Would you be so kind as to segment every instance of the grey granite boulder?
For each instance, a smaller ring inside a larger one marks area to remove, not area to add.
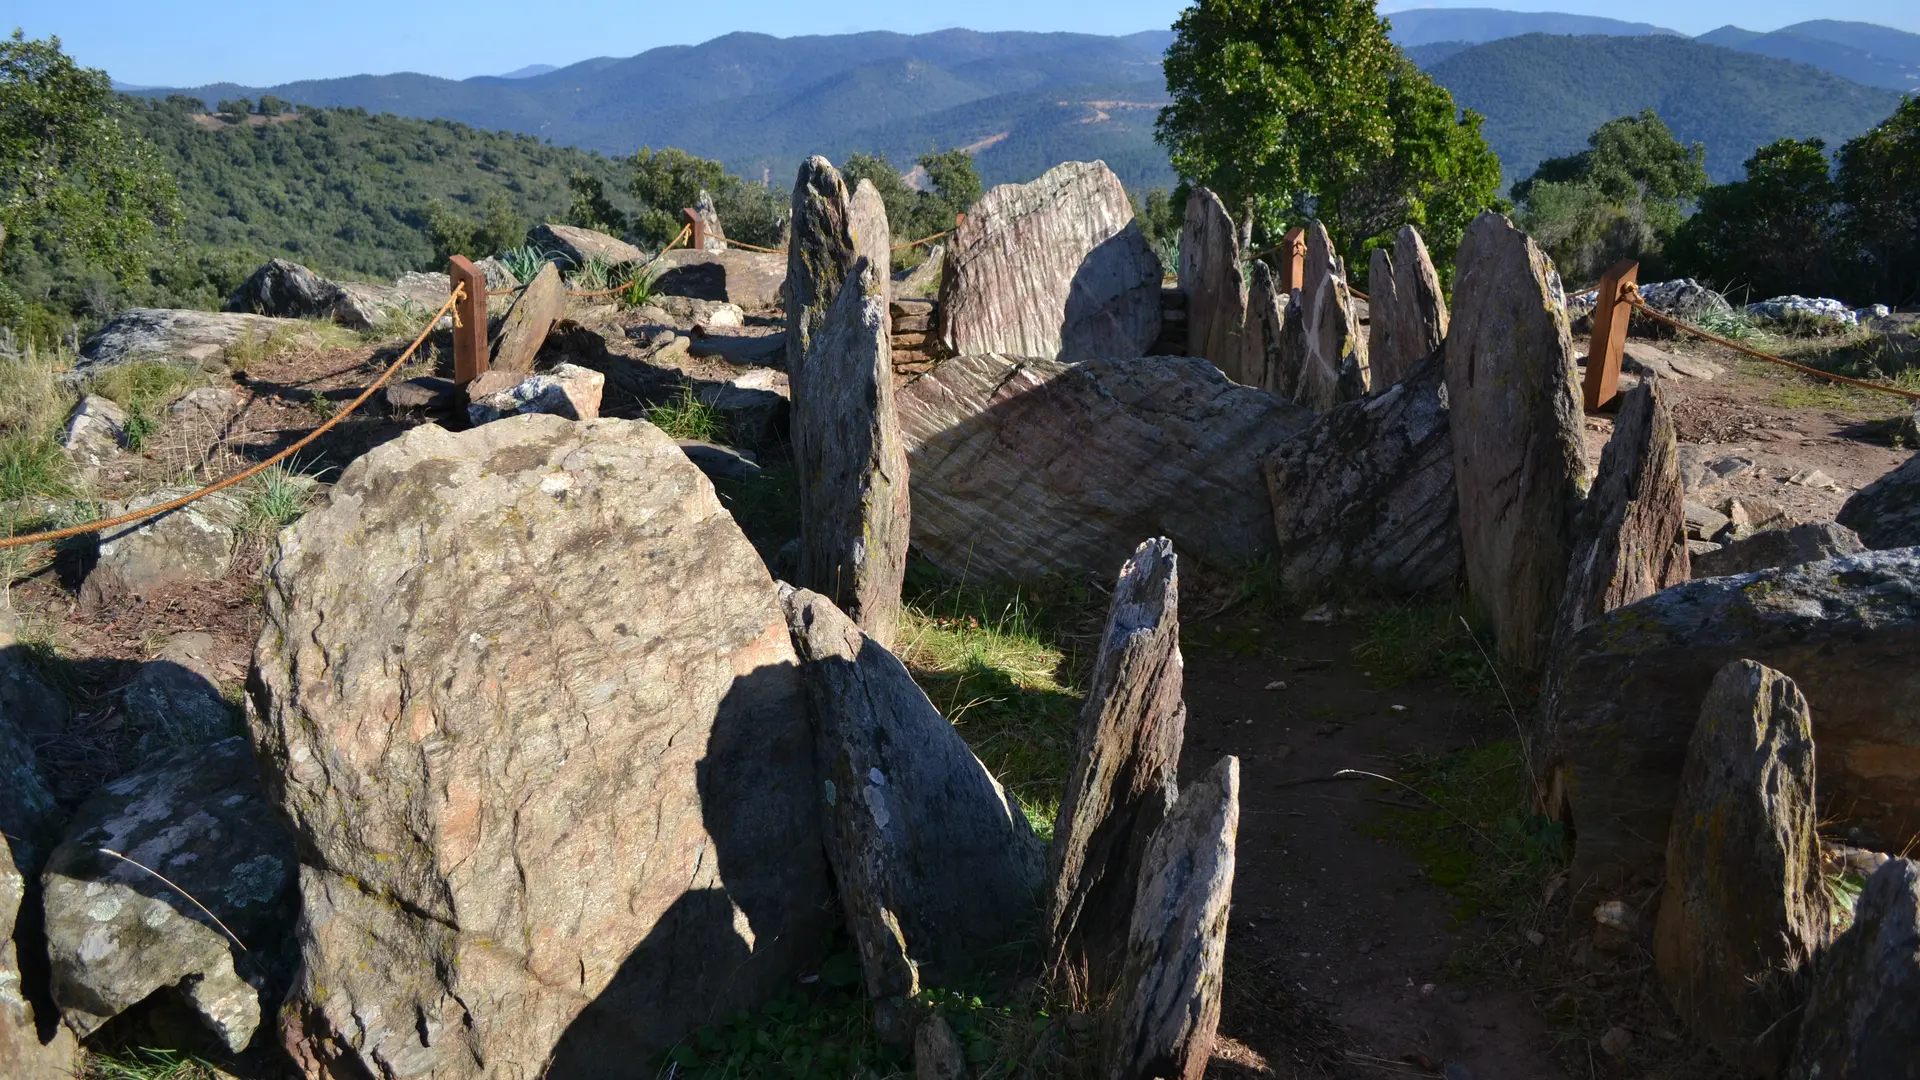
[[[615,265],[646,259],[645,253],[632,245],[604,233],[581,227],[552,223],[541,223],[530,228],[525,239],[526,244],[548,254],[562,256],[573,267],[583,266],[592,259]]]
[[[237,529],[245,513],[244,502],[227,490],[142,521],[110,529],[99,534],[97,560],[81,585],[80,596],[83,603],[95,605],[129,598],[142,598],[166,588],[224,577],[230,568]],[[192,492],[191,488],[169,486],[122,503],[109,503],[106,508],[111,516],[157,506]]]
[[[60,441],[63,449],[76,465],[97,467],[113,457],[125,446],[127,439],[125,428],[128,418],[125,410],[109,399],[98,395],[88,394],[82,396],[70,415]]]
[[[297,333],[308,328],[302,321],[244,313],[135,308],[120,312],[83,343],[73,374],[78,378],[121,364],[140,361],[163,363],[199,370],[214,370],[223,367],[232,349],[264,343],[277,335]]]
[[[1786,528],[1767,529],[1734,541],[1716,551],[1692,557],[1692,577],[1701,578],[1740,574],[1860,553],[1868,549],[1852,530],[1835,522],[1817,521]]]
[[[1900,466],[1850,496],[1836,516],[1837,523],[1853,530],[1864,544],[1875,549],[1920,546],[1920,454],[1916,454]]]

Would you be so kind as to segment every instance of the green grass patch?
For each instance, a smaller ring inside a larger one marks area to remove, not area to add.
[[[244,531],[258,535],[274,535],[305,513],[312,497],[311,487],[299,481],[281,464],[264,471],[250,481],[246,491],[242,526]]]
[[[59,378],[67,358],[55,350],[39,350],[30,345],[16,355],[0,356],[0,502],[38,496],[60,498],[72,496],[71,468],[59,444],[63,424],[78,395]]]
[[[683,386],[678,395],[669,401],[652,407],[647,412],[647,419],[670,437],[723,444],[729,437],[725,420],[715,409],[698,399],[690,388]]]
[[[1492,648],[1492,632],[1473,625],[1462,597],[1449,598],[1397,605],[1368,615],[1364,636],[1352,651],[1356,659],[1364,662],[1382,686],[1391,687],[1422,678],[1444,679],[1463,695],[1489,704],[1503,701],[1500,674],[1489,661]]]
[[[228,1074],[202,1059],[181,1051],[145,1048],[129,1048],[113,1051],[88,1053],[81,1076],[86,1080],[226,1080]]]
[[[162,424],[160,410],[186,392],[205,384],[205,379],[197,372],[161,362],[133,362],[106,369],[88,380],[87,392],[112,400],[126,411],[126,420],[122,427],[126,448],[138,453]]]

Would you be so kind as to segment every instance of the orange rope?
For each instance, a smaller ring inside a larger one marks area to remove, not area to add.
[[[1651,308],[1640,295],[1636,283],[1622,283],[1620,298],[1648,315],[1677,329],[1691,333],[1748,356],[1795,370],[1819,378],[1871,390],[1879,391],[1920,402],[1920,393],[1886,385],[1839,375],[1802,365],[1763,353],[1702,329],[1681,322]]]
[[[379,377],[348,405],[311,432],[284,450],[251,467],[192,493],[159,505],[101,520],[66,528],[0,539],[0,550],[41,542],[55,541],[137,522],[176,510],[209,495],[242,482],[289,458],[344,420],[362,405],[408,361],[424,342],[442,316],[446,315],[464,295],[464,284],[459,284],[410,345]]]
[[[926,244],[950,235],[953,230],[948,230],[915,240],[891,246],[890,251],[899,251]],[[786,249],[775,249],[758,246],[731,239],[725,239],[723,242],[730,246],[768,254],[787,254]]]
[[[729,246],[762,253],[782,255],[787,254],[786,249],[775,249],[762,247],[731,239],[724,239],[723,242]]]

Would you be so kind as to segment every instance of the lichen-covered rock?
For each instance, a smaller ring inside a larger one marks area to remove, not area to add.
[[[1836,516],[1837,523],[1853,530],[1865,545],[1874,549],[1920,546],[1920,454],[1916,454],[1902,465],[1850,496]]]
[[[1798,1045],[1786,1074],[1791,1080],[1915,1080],[1920,1077],[1920,998],[1920,863],[1904,858],[1889,859],[1869,879],[1856,906],[1852,925],[1819,960],[1799,1029]]]
[[[736,303],[746,311],[759,313],[781,306],[788,267],[788,255],[752,251],[731,247],[721,252],[699,252],[677,247],[658,256],[659,265],[664,268],[655,283],[655,294],[662,296],[679,296]]]
[[[1803,971],[1827,938],[1829,906],[1821,865],[1815,796],[1815,751],[1808,703],[1788,677],[1752,661],[1738,660],[1721,669],[1710,687],[1688,747],[1667,847],[1665,884],[1655,931],[1654,950],[1659,977],[1682,1020],[1734,1064],[1760,1076],[1778,1077],[1793,1043],[1793,1017],[1804,989]]]
[[[1860,553],[1868,549],[1852,530],[1835,522],[1816,521],[1785,528],[1767,529],[1735,541],[1715,551],[1692,557],[1692,576],[1701,578],[1727,576]]]
[[[63,449],[77,465],[97,467],[114,457],[126,443],[125,425],[128,419],[126,412],[112,400],[97,395],[87,394],[82,396],[70,415],[60,441]]]
[[[728,376],[722,381],[698,383],[694,391],[695,398],[713,410],[731,442],[757,450],[771,450],[790,439],[791,383],[786,374],[771,368],[750,368]]]
[[[598,418],[606,378],[601,372],[572,364],[562,363],[549,370],[521,378],[504,371],[499,373],[511,384],[498,389],[488,389],[494,372],[486,373],[469,388],[470,395],[477,389],[483,391],[468,404],[469,423],[480,425],[509,416],[536,413],[552,414],[571,420],[590,420]]]
[[[830,926],[831,895],[821,844],[812,742],[785,619],[766,568],[703,477],[672,440],[646,422],[522,415],[455,434],[428,424],[353,461],[321,504],[284,532],[266,583],[266,620],[254,658],[252,727],[271,798],[292,824],[302,850],[301,972],[282,1017],[284,1040],[304,1074],[459,1077],[622,1074],[702,1025],[791,987]]]
[[[562,256],[574,266],[582,266],[596,259],[611,265],[623,264],[645,260],[645,253],[632,245],[604,233],[582,227],[551,223],[542,223],[531,227],[526,235],[526,244],[546,254]],[[679,208],[672,208],[676,216]]]
[[[198,631],[178,633],[168,640],[157,656],[141,665],[122,692],[122,702],[128,718],[136,728],[152,735],[151,744],[177,746],[205,743],[238,733],[237,710],[231,709],[221,694],[218,678],[208,659],[214,643],[211,635]]]
[[[905,1041],[907,1000],[924,985],[949,986],[978,968],[987,954],[1030,932],[1046,854],[1023,813],[916,684],[904,665],[819,594],[782,585],[781,596],[811,704],[826,820],[826,851],[885,1037]]]
[[[1188,197],[1179,247],[1178,283],[1187,300],[1187,355],[1209,359],[1233,380],[1244,385],[1260,385],[1259,372],[1249,371],[1242,338],[1249,311],[1248,287],[1243,277],[1237,230],[1219,197],[1205,187],[1196,187]]]
[[[10,707],[0,712],[0,832],[10,839],[12,861],[29,882],[36,880],[43,861],[55,842],[62,815],[47,784],[33,741],[36,734],[43,738],[47,732],[35,733],[31,720]]]
[[[1104,357],[1145,355],[1159,335],[1161,267],[1136,222],[1123,185],[1103,162],[1061,163],[1029,183],[998,185],[975,203],[949,240],[940,295],[940,340],[951,356],[992,353],[1075,362]]]
[[[1391,251],[1378,247],[1372,254],[1369,282],[1371,287],[1368,358],[1372,388],[1386,387],[1404,377],[1436,350],[1447,335],[1448,313],[1439,278],[1420,235],[1412,225],[1400,228]]]
[[[1577,843],[1570,878],[1579,894],[1627,889],[1658,880],[1688,739],[1696,725],[1700,702],[1718,670],[1736,659],[1750,659],[1791,677],[1813,707],[1823,811],[1843,829],[1856,829],[1869,846],[1900,843],[1920,830],[1920,776],[1907,766],[1920,752],[1920,674],[1910,662],[1920,647],[1920,551],[1867,553],[1733,577],[1692,580],[1601,615],[1577,634],[1565,655],[1567,675],[1543,703],[1544,729],[1539,737],[1541,763],[1559,810],[1573,820]]]
[[[1049,853],[1048,888],[1044,906],[1048,966],[1063,985],[1069,977],[1090,1000],[1103,1001],[1121,973],[1138,885],[1152,868],[1143,862],[1148,841],[1173,805],[1186,716],[1179,636],[1177,558],[1170,541],[1160,537],[1144,542],[1121,569],[1075,736],[1074,754]]]
[[[1304,430],[1314,419],[1305,409],[1260,390],[1235,385],[1204,359],[1172,357],[1104,359],[1071,364],[988,355],[952,358],[902,388],[896,400],[912,470],[914,545],[937,566],[969,580],[1029,580],[1051,574],[1106,573],[1128,557],[1144,536],[1168,536],[1180,551],[1210,563],[1237,565],[1273,552],[1275,536],[1259,465],[1276,446]]]
[[[1524,668],[1536,668],[1544,657],[1568,571],[1584,484],[1583,415],[1575,387],[1573,358],[1560,283],[1546,255],[1503,216],[1483,212],[1468,229],[1456,259],[1455,308],[1447,339],[1446,375],[1467,584],[1473,601],[1492,621],[1501,656]]]
[[[852,198],[838,170],[825,158],[815,154],[800,166],[793,190],[785,288],[787,371],[790,378],[798,374],[810,355],[813,337],[819,333],[827,312],[858,256],[853,230]]]
[[[98,558],[79,590],[82,603],[97,605],[130,597],[143,598],[160,589],[189,582],[215,580],[225,576],[231,564],[236,531],[246,511],[242,500],[228,492],[219,492],[158,516],[104,531],[99,535]],[[110,516],[160,505],[190,493],[193,488],[167,487],[106,508]]]
[[[296,909],[296,863],[293,845],[263,796],[253,753],[245,738],[237,737],[181,750],[110,783],[79,809],[44,872],[46,928],[54,997],[68,1026],[83,1037],[163,988],[169,991],[167,1005],[189,1009],[233,1051],[244,1049],[292,975],[291,933]]]
[[[1239,340],[1238,378],[1231,371],[1228,376],[1246,385],[1258,387],[1290,398],[1281,386],[1282,351],[1286,330],[1286,313],[1291,297],[1279,289],[1272,272],[1264,262],[1256,261],[1251,264],[1245,306],[1245,317]]]
[[[848,231],[853,243],[856,261],[864,257],[877,275],[880,284],[877,291],[884,299],[890,289],[892,258],[891,252],[892,234],[884,202],[871,180],[862,179],[854,188],[849,201]],[[850,264],[847,271],[851,274],[854,267]]]
[[[726,238],[722,222],[718,214],[716,205],[710,192],[703,188],[698,193],[693,210],[701,222],[704,239],[702,250],[710,252],[727,251]]]
[[[46,683],[30,656],[29,649],[14,643],[10,634],[0,632],[0,726],[7,726],[29,739],[49,739],[64,732],[70,715],[64,697]]]
[[[275,336],[297,333],[307,328],[302,321],[235,312],[218,313],[187,310],[132,308],[119,313],[83,343],[73,374],[76,378],[94,375],[108,368],[136,361],[164,363],[196,370],[220,367],[232,349],[264,343]]]
[[[1278,543],[1278,568],[1287,588],[1305,593],[1363,583],[1393,593],[1415,593],[1452,583],[1460,573],[1461,549],[1448,404],[1441,357],[1435,356],[1383,393],[1333,407],[1303,434],[1281,445],[1266,458],[1264,471]]]
[[[556,321],[564,311],[567,300],[565,288],[556,265],[549,261],[514,298],[490,344],[490,370],[508,374],[532,373],[536,356]]]

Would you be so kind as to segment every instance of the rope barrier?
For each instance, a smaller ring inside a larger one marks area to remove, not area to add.
[[[282,451],[242,471],[187,495],[156,506],[76,526],[0,539],[0,550],[36,543],[61,540],[149,519],[181,508],[207,496],[240,483],[293,456],[351,415],[379,389],[416,353],[442,317],[451,312],[458,301],[464,298],[464,284],[459,284],[410,345],[383,373],[356,398],[310,433]]]
[[[670,251],[690,236],[692,227],[690,223],[682,229],[669,244],[664,247],[633,276],[643,276]],[[594,298],[624,293],[631,287],[632,276],[627,283],[608,289],[589,292],[581,292],[570,289],[566,290],[568,296],[580,298]]]
[[[919,239],[891,246],[889,250],[895,252],[904,250],[930,243],[950,235],[954,230],[948,230]],[[724,242],[731,247],[736,247],[762,253],[782,255],[787,254],[787,250],[762,247],[727,238]]]
[[[1728,339],[1670,317],[1652,308],[1639,294],[1637,284],[1629,282],[1622,285],[1620,298],[1653,318],[1677,329],[1691,333],[1748,356],[1823,379],[1898,396],[1909,400],[1920,401],[1920,393],[1827,372],[1763,353]]]

